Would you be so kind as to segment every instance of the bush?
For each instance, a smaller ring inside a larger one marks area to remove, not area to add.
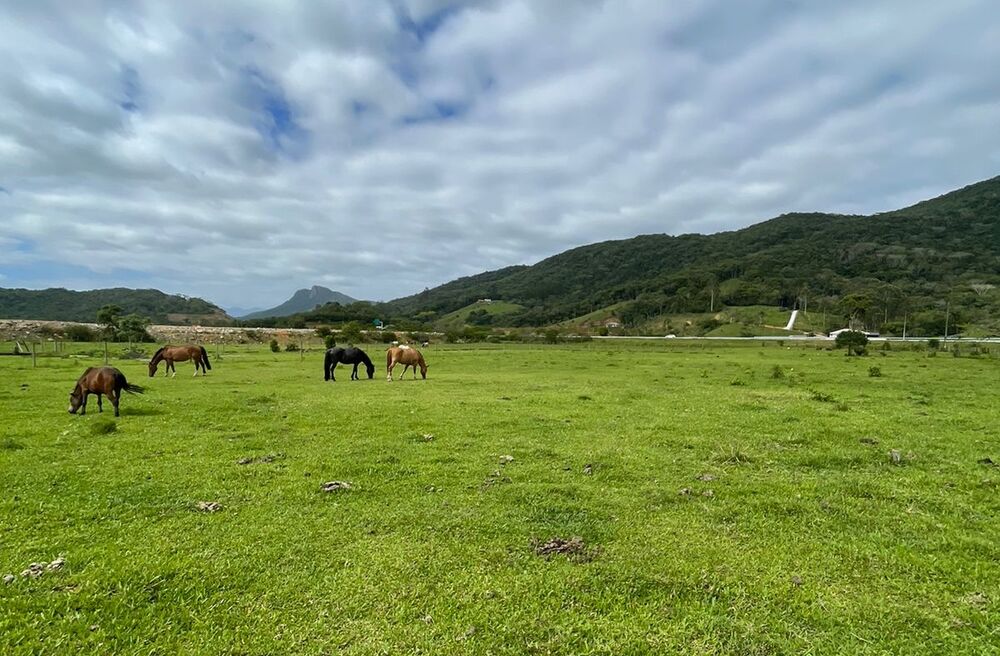
[[[287,352],[296,352],[300,350],[299,345],[293,342],[290,342],[286,345],[285,350]]]
[[[336,340],[335,336],[329,333],[329,329],[327,329],[327,333],[324,337],[324,342],[325,348],[329,349],[336,346]]]
[[[544,339],[546,343],[551,344],[556,344],[559,340],[559,330],[551,328],[544,332]]]
[[[780,365],[775,364],[772,369],[771,374],[771,379],[785,379],[785,373]]]
[[[869,377],[881,377],[882,373],[880,367],[876,366],[870,366],[869,369]]]
[[[927,346],[929,349],[936,350],[940,347],[940,340],[936,338],[932,338],[927,340]]]
[[[96,332],[87,326],[79,324],[70,324],[64,328],[64,334],[67,339],[74,342],[92,342],[97,340],[98,336]]]
[[[856,355],[863,355],[867,352],[866,347],[868,343],[868,338],[863,332],[851,330],[848,330],[837,335],[835,343],[838,348],[846,348],[848,357],[853,353]]]
[[[275,353],[281,352],[280,351],[280,345],[279,345],[277,340],[275,339],[271,339],[270,344],[270,350]]]

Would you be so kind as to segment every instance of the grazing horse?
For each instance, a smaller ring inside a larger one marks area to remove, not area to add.
[[[176,369],[173,362],[179,361],[194,360],[196,377],[200,366],[203,375],[207,375],[207,370],[211,369],[207,352],[203,347],[194,345],[174,346],[167,345],[157,351],[149,363],[149,377],[155,376],[159,362],[166,361],[165,375],[172,371],[176,377]]]
[[[335,381],[334,371],[338,363],[343,363],[347,366],[353,364],[353,370],[350,379],[355,380],[359,379],[358,374],[358,364],[365,364],[367,371],[368,378],[372,379],[375,371],[375,367],[367,354],[361,349],[354,347],[345,348],[341,347],[327,349],[325,356],[324,369],[324,380],[331,381]]]
[[[88,394],[97,394],[99,412],[103,412],[102,403],[102,395],[106,395],[112,402],[115,416],[119,417],[119,401],[122,390],[132,393],[143,393],[145,389],[137,385],[129,384],[121,371],[113,367],[89,367],[78,380],[74,389],[70,395],[69,413],[74,414],[79,410],[81,415],[85,415]]]
[[[400,377],[402,379],[408,367],[413,367],[413,377],[416,377],[417,366],[420,367],[422,378],[426,379],[428,366],[420,352],[418,350],[406,345],[389,347],[386,352],[387,381],[392,381],[392,373],[393,367],[397,364],[404,364],[404,370]]]

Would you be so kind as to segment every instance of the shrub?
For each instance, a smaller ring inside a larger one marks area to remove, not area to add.
[[[869,341],[867,336],[860,331],[848,330],[837,335],[835,343],[838,348],[846,348],[848,357],[853,353],[857,355],[863,355],[867,352],[865,348]]]
[[[557,343],[559,340],[559,331],[553,328],[550,328],[544,332],[544,339],[546,343],[553,344]]]
[[[881,377],[882,373],[880,367],[876,366],[870,366],[869,369],[869,377]]]
[[[336,344],[336,340],[335,336],[329,333],[329,328],[328,331],[324,338],[324,344],[327,349],[333,348]]]
[[[771,379],[785,379],[785,373],[780,365],[775,364],[772,369],[771,374]]]
[[[277,340],[275,339],[271,339],[270,344],[270,350],[275,353],[281,352],[280,351],[280,345],[279,345]]]
[[[65,337],[71,341],[76,342],[95,342],[98,336],[96,332],[87,326],[79,324],[70,324],[65,327],[64,332]]]
[[[285,350],[287,352],[296,352],[300,350],[299,346],[295,343],[294,342],[290,342],[286,345]]]
[[[927,340],[927,346],[929,349],[936,350],[940,347],[940,341],[936,338],[932,338]]]

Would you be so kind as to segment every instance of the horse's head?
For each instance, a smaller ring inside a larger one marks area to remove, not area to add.
[[[372,379],[374,375],[375,370],[375,366],[373,363],[369,362],[366,364],[367,374],[369,379]]]
[[[422,379],[426,379],[427,375],[428,366],[421,358],[420,366]]]
[[[70,414],[75,414],[80,407],[82,403],[82,395],[78,389],[71,392],[70,397],[70,404],[68,410]]]
[[[158,364],[154,361],[151,361],[148,366],[149,372],[149,377],[154,377],[156,373]]]

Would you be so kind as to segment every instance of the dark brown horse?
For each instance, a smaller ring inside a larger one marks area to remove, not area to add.
[[[159,362],[166,361],[165,375],[172,371],[176,377],[174,362],[179,361],[194,360],[196,377],[200,366],[203,375],[207,375],[207,371],[211,369],[207,352],[202,346],[190,345],[180,346],[164,346],[157,351],[149,363],[149,377],[155,376]]]
[[[112,402],[115,416],[119,417],[119,401],[122,390],[132,393],[143,393],[145,389],[137,385],[129,384],[121,371],[113,367],[89,367],[78,380],[76,386],[70,396],[69,412],[75,414],[79,409],[82,416],[86,413],[87,397],[91,394],[97,394],[99,412],[103,412],[102,403],[102,395],[106,395]]]
[[[400,378],[402,379],[408,367],[413,367],[413,377],[416,377],[417,366],[420,367],[422,378],[426,380],[426,376],[428,367],[422,355],[418,350],[406,345],[392,346],[386,351],[387,357],[386,361],[387,377],[387,381],[392,381],[392,373],[393,367],[397,364],[403,364],[404,368]]]

